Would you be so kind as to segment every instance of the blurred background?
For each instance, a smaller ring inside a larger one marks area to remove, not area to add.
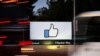
[[[72,52],[74,49],[74,45],[32,45],[22,46],[18,46],[15,45],[11,46],[1,46],[0,49],[0,56],[8,56],[6,55],[11,56],[68,56],[71,52],[72,54]]]

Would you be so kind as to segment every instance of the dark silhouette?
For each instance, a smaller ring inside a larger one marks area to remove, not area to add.
[[[73,2],[70,0],[65,1],[63,0],[58,0],[57,2],[53,2],[53,0],[49,1],[51,2],[48,2],[49,8],[50,8],[49,11],[50,20],[53,21],[63,21],[72,20],[73,16]]]
[[[89,41],[97,42],[100,41],[100,17],[94,17],[92,18],[91,18],[88,24],[87,34],[88,40]]]
[[[48,9],[44,7],[43,8],[39,8],[38,10],[38,14],[40,15],[36,16],[35,20],[38,21],[72,21],[73,17],[73,1],[71,0],[66,0],[68,1],[62,0],[47,0]],[[41,19],[40,20],[40,18],[41,18]],[[44,19],[43,20],[43,18],[44,18]],[[47,19],[46,20],[46,18],[47,18]]]

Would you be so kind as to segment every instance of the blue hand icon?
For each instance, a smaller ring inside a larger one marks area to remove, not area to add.
[[[58,33],[58,29],[53,27],[55,26],[52,24],[50,25],[50,29],[45,29],[44,32],[44,36],[45,38],[52,37],[57,37]]]

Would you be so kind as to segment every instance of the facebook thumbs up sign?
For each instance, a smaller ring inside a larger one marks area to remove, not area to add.
[[[53,27],[55,26],[52,24],[51,24],[49,29],[44,30],[44,37],[48,38],[49,37],[57,37],[58,33],[58,29]]]

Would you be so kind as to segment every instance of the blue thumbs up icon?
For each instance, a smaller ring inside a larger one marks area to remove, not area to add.
[[[55,26],[52,24],[50,25],[50,29],[45,29],[44,32],[44,37],[46,38],[53,37],[57,37],[58,33],[58,29],[53,27]]]

